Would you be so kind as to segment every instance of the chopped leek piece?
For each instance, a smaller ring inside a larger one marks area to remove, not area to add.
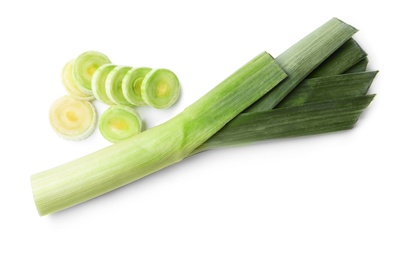
[[[304,80],[286,97],[276,106],[277,108],[281,107],[294,106],[312,102],[327,101],[327,100],[365,95],[377,73],[377,71],[372,72],[367,72],[344,74],[333,76],[314,78]]]
[[[92,89],[91,85],[92,77],[95,72],[101,65],[111,63],[108,57],[100,52],[93,51],[89,51],[83,53],[76,58],[74,63],[73,70],[73,77],[75,81],[78,86],[89,91]]]
[[[171,71],[167,69],[152,69],[146,76],[143,81],[141,86],[142,98],[146,104],[155,108],[160,109],[168,108],[174,104],[178,98],[180,93],[180,86],[179,81],[176,75]]]
[[[116,105],[108,108],[101,116],[99,120],[99,129],[104,138],[113,143],[115,143],[128,138],[137,134],[141,132],[141,127],[142,123],[140,118],[134,109],[130,107],[118,105]]]
[[[335,17],[308,35],[283,53],[276,58],[277,63],[281,65],[288,75],[288,77],[283,82],[273,89],[244,112],[251,112],[269,110],[273,108],[294,88],[311,72],[348,40],[349,40],[356,31],[358,30],[353,27],[336,18]]]
[[[84,139],[91,135],[95,128],[96,122],[96,111],[94,107],[90,102],[81,100],[74,99],[73,97],[66,95],[56,100],[52,105],[50,109],[50,121],[51,125],[57,134],[63,138],[69,140],[75,140],[75,141]]]
[[[312,78],[324,76],[338,75],[344,72],[358,62],[366,57],[367,53],[361,48],[355,40],[350,39],[344,44],[328,58],[323,63],[320,67],[315,69],[307,78]]]
[[[105,64],[101,66],[95,71],[95,72],[92,78],[92,91],[96,99],[107,105],[115,105],[115,103],[107,96],[106,89],[106,80],[109,73],[115,68],[116,68],[116,65],[110,64]]]
[[[105,82],[106,89],[106,93],[110,100],[116,104],[123,105],[130,105],[130,104],[126,99],[123,94],[122,87],[122,82],[124,77],[131,68],[132,67],[124,66],[117,66],[117,67],[112,70],[111,70],[106,79],[106,84]]]
[[[72,75],[74,60],[74,59],[70,61],[64,66],[64,67],[62,71],[62,82],[67,92],[74,98],[81,100],[93,100],[94,96],[90,92],[85,89],[78,86],[75,82]]]
[[[369,61],[367,57],[366,57],[344,72],[346,74],[351,73],[362,72],[366,71],[367,66]]]
[[[125,99],[131,103],[132,105],[139,106],[143,106],[148,105],[143,101],[142,96],[141,88],[142,82],[145,77],[151,70],[150,68],[140,67],[138,68],[134,68],[127,72],[122,82],[122,89]]]
[[[287,76],[281,68],[270,55],[264,52],[253,59],[215,87],[204,96],[167,122],[81,158],[43,172],[32,175],[31,180],[33,193],[37,209],[40,215],[47,215],[64,209],[88,200],[125,185],[184,159],[200,145],[223,127],[233,118],[279,83]]]

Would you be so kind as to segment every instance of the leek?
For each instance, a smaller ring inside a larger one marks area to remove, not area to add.
[[[36,206],[40,215],[50,214],[88,200],[129,183],[181,160],[190,154],[207,139],[218,131],[229,121],[270,90],[286,77],[285,73],[269,54],[262,53],[226,79],[213,89],[174,118],[156,127],[150,129],[130,138],[76,160],[46,171],[32,175],[31,180]]]
[[[130,107],[118,105],[116,105],[108,108],[101,116],[99,120],[99,129],[103,137],[109,141],[115,143],[128,138],[137,134],[141,132],[142,124],[140,117],[134,109]]]
[[[178,98],[180,93],[180,84],[178,79],[176,75],[171,71],[167,69],[153,69],[145,76],[142,82],[141,90],[142,94],[142,98],[145,103],[155,108],[160,109],[168,108],[174,104]]]
[[[90,93],[78,86],[74,80],[72,75],[73,71],[73,69],[74,59],[65,64],[65,65],[62,71],[62,82],[67,92],[74,98],[81,100],[86,100],[90,101],[94,99],[94,96]]]
[[[131,68],[132,67],[126,66],[117,66],[117,67],[110,71],[106,78],[105,86],[106,90],[106,93],[109,99],[114,103],[120,105],[125,105],[127,106],[131,104],[126,100],[126,99],[123,94],[122,87],[122,83],[123,79],[127,73]]]
[[[81,54],[75,59],[73,67],[73,78],[77,85],[88,93],[92,93],[91,80],[92,82],[92,77],[95,72],[101,65],[111,63],[108,57],[100,52],[94,51],[88,51]]]
[[[104,64],[97,69],[93,75],[92,80],[92,91],[95,98],[105,104],[110,105],[115,105],[115,104],[108,96],[106,92],[106,80],[109,73],[115,68],[116,68],[116,65],[112,64]]]
[[[142,97],[141,87],[142,85],[143,80],[145,77],[151,70],[152,69],[144,67],[140,67],[138,68],[134,68],[127,72],[122,82],[122,89],[125,99],[131,103],[132,105],[139,106],[143,106],[147,105],[144,101]]]
[[[50,121],[51,125],[57,134],[61,137],[68,140],[75,140],[75,141],[84,139],[91,135],[95,128],[96,120],[96,111],[94,107],[90,102],[82,100],[78,100],[66,95],[58,99],[51,105],[50,112]]]

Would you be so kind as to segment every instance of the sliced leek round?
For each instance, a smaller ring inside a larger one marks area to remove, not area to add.
[[[115,105],[115,104],[108,96],[106,92],[106,87],[105,87],[108,74],[115,68],[116,68],[116,65],[112,64],[104,64],[97,69],[93,75],[92,80],[92,90],[94,97],[103,103],[104,103],[108,105]]]
[[[119,105],[132,105],[126,99],[123,94],[122,87],[122,82],[124,77],[131,68],[132,67],[126,66],[117,66],[117,67],[112,70],[111,70],[106,79],[105,88],[106,86],[106,91],[107,95],[111,101]]]
[[[115,105],[108,108],[101,116],[99,120],[99,129],[104,138],[113,143],[115,143],[133,136],[141,132],[142,123],[140,118],[136,111],[131,107],[119,105]]]
[[[101,65],[111,63],[108,57],[100,52],[93,51],[89,51],[83,53],[76,58],[74,62],[73,71],[73,77],[77,85],[82,88],[90,92],[92,88],[91,85],[92,77],[95,72]]]
[[[96,122],[96,111],[94,107],[90,102],[76,99],[68,95],[58,98],[51,106],[50,111],[50,121],[51,125],[57,134],[63,138],[69,140],[75,140],[75,141],[84,139],[91,135],[95,128]]]
[[[72,75],[73,69],[74,59],[68,62],[64,67],[62,71],[62,82],[67,92],[74,98],[81,100],[92,100],[95,98],[94,97],[90,91],[88,91],[78,86],[75,82]]]
[[[161,109],[169,107],[175,103],[179,96],[180,90],[180,86],[179,81],[176,75],[171,71],[167,69],[153,69],[147,74],[142,83],[141,89],[142,95],[144,102],[151,106],[155,108]]]
[[[152,69],[144,67],[140,67],[138,68],[133,68],[127,72],[122,82],[122,91],[125,98],[125,99],[133,105],[138,106],[143,106],[148,105],[143,101],[141,93],[141,88],[142,82],[145,77],[151,70]]]

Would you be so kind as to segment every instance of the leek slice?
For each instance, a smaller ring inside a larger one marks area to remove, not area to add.
[[[81,54],[76,58],[74,63],[73,70],[73,77],[77,85],[83,89],[87,91],[91,91],[92,89],[91,85],[92,77],[95,72],[101,65],[111,63],[108,57],[100,52],[94,51],[89,51]]]
[[[122,91],[125,98],[125,99],[133,105],[138,106],[143,106],[147,105],[143,99],[142,96],[141,87],[143,80],[145,77],[151,70],[152,69],[144,67],[140,67],[138,68],[134,68],[128,71],[124,78],[122,82]]]
[[[115,104],[108,96],[106,92],[106,80],[109,73],[115,68],[116,68],[116,65],[110,64],[105,64],[101,66],[95,71],[95,72],[92,78],[92,91],[96,99],[107,105],[115,105]]]
[[[147,74],[142,83],[141,90],[142,94],[142,98],[146,104],[155,108],[160,109],[168,108],[174,104],[178,98],[180,93],[180,86],[179,81],[176,75],[171,71],[167,69],[153,69]]]
[[[108,108],[101,116],[99,120],[99,129],[104,138],[113,143],[121,141],[137,134],[141,132],[141,128],[142,124],[140,118],[134,109],[130,107],[118,105],[116,105]]]
[[[94,107],[91,103],[87,101],[79,100],[75,99],[70,96],[66,95],[58,99],[51,105],[50,112],[50,121],[51,125],[57,134],[63,138],[69,140],[75,140],[75,141],[84,139],[91,135],[95,128],[96,122],[96,111]]]
[[[132,67],[126,66],[117,66],[117,67],[112,70],[111,70],[106,79],[105,85],[106,89],[106,93],[109,99],[116,104],[123,105],[130,105],[130,104],[126,99],[123,94],[122,87],[122,82],[124,77],[131,68]]]
[[[72,75],[73,69],[74,59],[66,63],[62,71],[62,82],[67,92],[74,98],[81,100],[87,100],[89,101],[94,99],[94,96],[88,91],[78,86],[75,82]]]

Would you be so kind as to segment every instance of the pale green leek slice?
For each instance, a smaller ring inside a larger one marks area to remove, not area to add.
[[[92,78],[92,91],[96,99],[107,105],[115,105],[115,104],[108,96],[106,92],[106,80],[109,73],[115,68],[116,68],[116,65],[112,64],[105,64],[101,66],[95,71],[95,72]]]
[[[99,129],[103,137],[112,143],[116,143],[123,140],[135,135],[141,132],[142,123],[140,118],[136,111],[132,108],[126,106],[116,105],[108,108],[101,116],[99,120]]]
[[[137,68],[133,68],[127,72],[122,82],[122,89],[125,99],[131,103],[132,105],[139,106],[143,106],[147,105],[144,101],[142,97],[141,87],[143,80],[145,77],[151,70],[150,68],[143,67],[139,67]]]
[[[155,108],[160,109],[168,108],[174,104],[178,98],[180,93],[180,84],[178,79],[176,75],[171,71],[167,69],[153,69],[147,74],[142,83],[141,87],[142,97],[145,103]]]
[[[94,51],[89,51],[83,53],[76,58],[74,63],[73,70],[73,77],[77,85],[82,88],[90,92],[92,88],[91,85],[92,77],[95,72],[101,65],[111,63],[108,57],[100,52]]]
[[[62,71],[62,82],[67,92],[74,98],[81,100],[87,100],[89,101],[94,99],[94,97],[90,91],[88,91],[78,86],[75,82],[72,75],[73,69],[74,60],[75,59],[71,60],[66,64],[65,65]]]
[[[50,121],[51,125],[57,134],[63,138],[69,140],[74,140],[76,141],[84,139],[91,135],[95,128],[96,122],[96,111],[94,107],[90,102],[81,100],[74,99],[73,97],[67,95],[58,99],[51,105],[50,112]]]
[[[132,182],[180,161],[193,152],[197,147],[227,124],[232,119],[278,84],[287,76],[281,68],[268,53],[264,52],[253,59],[219,84],[205,95],[173,118],[164,123],[124,140],[81,158],[43,172],[32,175],[31,180],[33,193],[37,209],[40,215],[47,215],[64,209],[93,198]]]
[[[117,67],[112,70],[111,70],[106,79],[105,87],[106,89],[106,93],[109,99],[116,104],[121,105],[127,105],[125,106],[132,105],[126,99],[123,94],[122,87],[122,83],[123,79],[127,73],[131,68],[132,67],[126,66],[117,66]]]

